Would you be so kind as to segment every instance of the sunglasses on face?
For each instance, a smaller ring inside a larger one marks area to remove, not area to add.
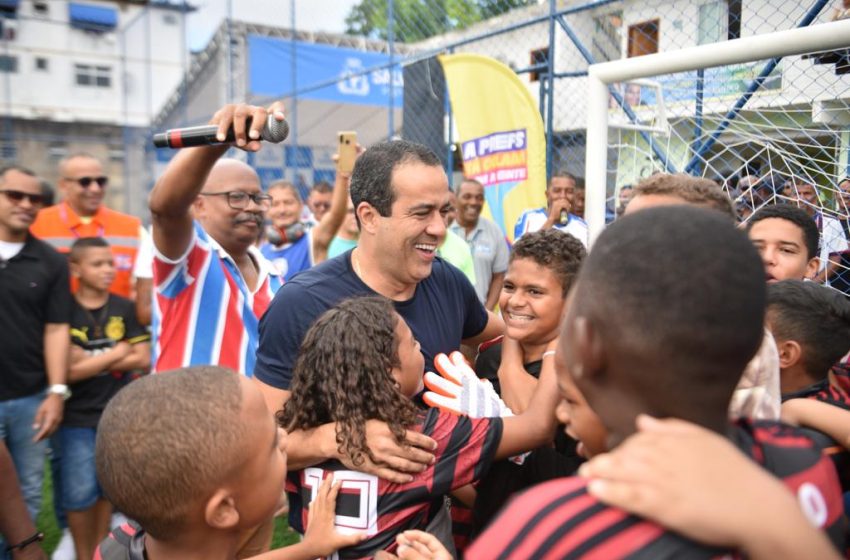
[[[0,191],[2,193],[12,202],[18,204],[22,202],[26,198],[33,207],[42,207],[44,203],[44,196],[40,194],[33,194],[15,190],[4,189]]]
[[[108,177],[104,176],[93,177],[83,176],[85,177],[73,178],[66,177],[63,179],[79,184],[82,188],[87,189],[93,183],[97,183],[99,187],[103,188],[107,186],[108,182]]]

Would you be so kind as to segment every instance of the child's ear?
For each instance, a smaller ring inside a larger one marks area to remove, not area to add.
[[[235,499],[229,490],[219,488],[207,502],[204,512],[205,516],[205,520],[208,525],[216,529],[231,529],[237,525],[239,521],[239,513],[236,507]]]
[[[790,368],[796,365],[800,362],[802,355],[802,349],[798,342],[794,341],[780,341],[776,341],[779,355],[780,369],[782,370]]]
[[[79,278],[80,275],[79,266],[76,262],[71,261],[70,263],[69,261],[69,271],[72,277]]]
[[[815,277],[818,271],[820,263],[819,257],[814,257],[809,260],[806,266],[805,277],[807,279],[811,279]]]
[[[593,324],[587,317],[580,316],[575,319],[573,324],[568,327],[574,330],[575,349],[580,359],[571,372],[575,379],[594,377],[604,369],[606,359],[602,343],[598,332]]]

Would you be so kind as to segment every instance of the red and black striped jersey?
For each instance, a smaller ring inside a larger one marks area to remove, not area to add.
[[[563,559],[608,560],[626,558],[634,560],[687,559],[734,557],[734,552],[703,546],[650,522],[599,502],[586,492],[586,479],[568,477],[538,485],[516,498],[469,548],[466,557],[477,560],[496,559]],[[814,448],[813,443],[796,429],[776,422],[758,422],[738,421],[730,432],[730,438],[746,454],[782,480],[797,495],[803,510],[811,521],[825,530],[839,551],[844,551],[846,522],[836,472],[831,462]]]
[[[321,480],[332,472],[335,481],[341,481],[342,485],[337,500],[335,526],[341,533],[366,532],[370,538],[355,546],[340,550],[334,557],[349,559],[370,557],[380,550],[395,550],[395,535],[410,529],[424,529],[445,506],[445,496],[452,490],[476,481],[487,472],[502,436],[502,420],[498,418],[473,419],[444,412],[437,409],[430,409],[422,414],[421,422],[414,428],[434,439],[438,444],[435,463],[406,484],[393,483],[369,474],[350,470],[338,461],[329,461],[313,467],[289,473],[287,485],[290,501],[290,525],[303,534],[308,518],[307,504],[314,498]]]
[[[850,410],[850,395],[841,388],[841,383],[845,386],[848,379],[848,369],[839,364],[832,368],[830,377],[794,393],[782,395],[782,402],[798,398],[812,399],[832,405],[845,410]],[[839,478],[842,490],[846,492],[850,491],[850,455],[845,446],[823,433],[811,428],[803,428],[804,433],[812,438],[816,445],[833,460]]]
[[[136,522],[131,521],[114,528],[109,534],[101,543],[96,550],[94,556],[94,560],[146,560],[146,555],[144,545],[144,537],[145,533]]]
[[[800,390],[782,395],[782,403],[792,399],[803,398],[816,400],[830,404],[846,410],[850,410],[850,395],[837,383],[833,382],[829,379],[823,379],[823,380],[806,387]],[[839,380],[843,368],[836,366],[832,368],[832,375]],[[842,375],[846,378],[847,373],[845,368]]]
[[[846,357],[832,367],[829,375],[831,383],[842,393],[846,396],[850,394],[850,353]]]

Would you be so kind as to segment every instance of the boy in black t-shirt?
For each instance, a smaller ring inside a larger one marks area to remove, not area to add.
[[[599,236],[569,296],[555,361],[562,398],[558,419],[573,424],[572,384],[584,397],[605,430],[604,444],[613,449],[634,432],[636,417],[641,414],[684,419],[728,437],[738,448],[785,483],[811,522],[825,530],[838,549],[843,548],[846,525],[835,468],[799,430],[774,422],[728,421],[727,408],[741,372],[762,342],[765,304],[764,268],[750,242],[720,214],[697,208],[678,206],[643,210],[617,221]],[[705,548],[651,522],[597,502],[588,492],[586,479],[563,478],[534,487],[511,504],[468,550],[468,556],[482,559],[499,557],[708,558],[723,556],[726,551]]]
[[[520,413],[526,408],[536,387],[547,346],[558,338],[567,295],[586,255],[584,245],[569,233],[548,229],[526,234],[514,244],[499,300],[499,307],[506,326],[505,336],[483,345],[475,364],[475,372],[479,377],[489,380],[514,413]],[[556,450],[545,448],[532,452],[521,466],[509,461],[495,463],[489,473],[477,486],[471,532],[476,532],[487,524],[513,493],[540,482],[572,474],[582,461],[576,454],[576,441],[559,430],[555,440]]]
[[[94,450],[97,427],[102,411],[116,392],[128,382],[131,370],[148,369],[150,361],[149,333],[137,322],[134,302],[109,293],[109,288],[116,273],[109,244],[101,238],[80,238],[73,244],[69,256],[71,274],[80,282],[72,304],[70,330],[72,343],[68,379],[72,395],[66,403],[62,425],[56,436],[60,448],[61,504],[65,510],[78,558],[91,558],[97,545],[108,533],[112,505],[104,498],[95,474]]]
[[[850,490],[850,454],[842,447],[843,441],[836,442],[826,435],[829,431],[822,426],[827,420],[828,409],[816,409],[803,404],[805,413],[800,414],[799,399],[820,401],[845,410],[850,410],[850,397],[835,380],[847,377],[846,367],[836,362],[850,350],[850,302],[839,291],[811,282],[787,280],[768,285],[767,324],[776,341],[779,354],[783,420],[816,430],[811,436],[832,459],[840,476],[843,490]]]
[[[499,300],[499,305],[505,324],[505,338],[514,343],[522,353],[522,362],[527,373],[534,378],[539,377],[543,354],[548,344],[557,339],[566,296],[586,254],[583,244],[574,236],[553,230],[541,230],[524,236],[514,244]],[[479,377],[490,380],[495,389],[516,414],[522,412],[533,394],[537,382],[527,376],[518,379],[508,378],[508,386],[503,394],[498,373],[502,359],[502,348],[505,342],[501,336],[496,342],[485,344],[476,361],[475,370]]]

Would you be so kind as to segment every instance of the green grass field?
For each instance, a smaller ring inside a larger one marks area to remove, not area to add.
[[[61,537],[61,532],[57,526],[53,508],[53,491],[49,462],[45,469],[45,480],[43,488],[43,498],[41,511],[37,520],[38,529],[45,533],[45,540],[40,544],[49,555],[55,550]],[[289,529],[288,524],[285,518],[277,518],[275,522],[275,530],[272,543],[272,549],[283,547],[298,541],[298,536],[295,532]]]

